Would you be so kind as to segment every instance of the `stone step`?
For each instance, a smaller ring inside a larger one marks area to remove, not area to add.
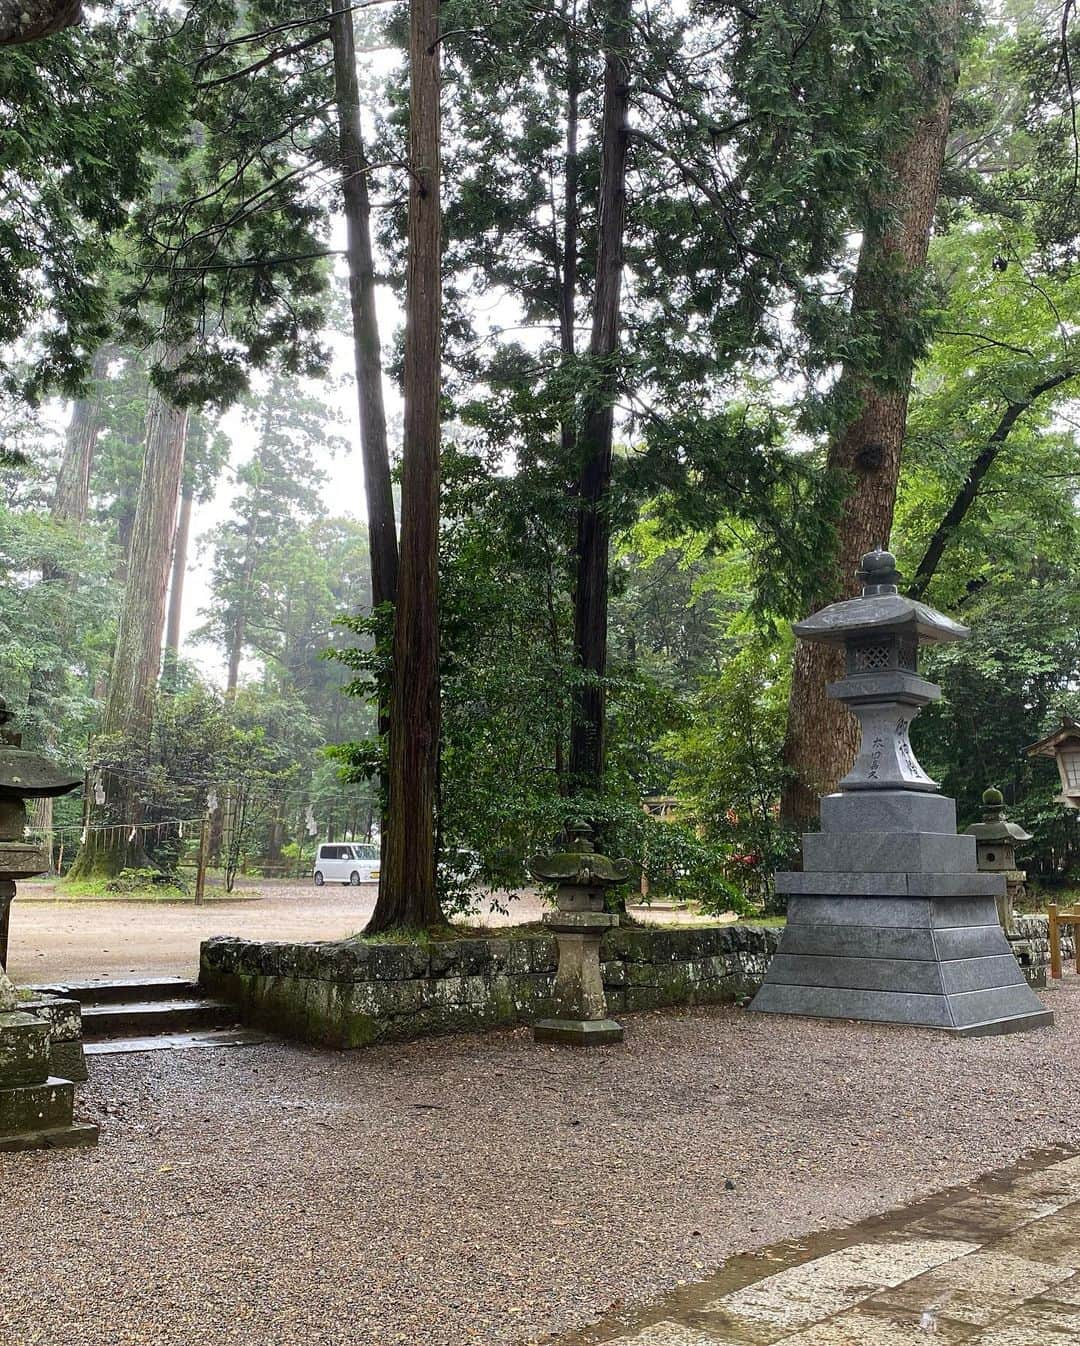
[[[109,1037],[144,1037],[165,1033],[182,1033],[227,1027],[236,1022],[236,1012],[234,1007],[224,1002],[197,996],[156,1000],[93,1003],[84,1005],[82,1015],[84,1040],[88,1043]]]
[[[199,1032],[158,1034],[153,1036],[112,1038],[87,1043],[85,1048],[86,1056],[100,1056],[164,1050],[181,1050],[194,1048],[235,1047],[259,1044],[269,1040],[267,1035],[256,1030],[239,1027]]]
[[[199,997],[200,992],[196,983],[189,978],[180,976],[159,976],[47,986],[30,986],[25,989],[77,1000],[84,1007],[105,1003],[114,1004],[132,1002],[144,1003],[156,1000]]]

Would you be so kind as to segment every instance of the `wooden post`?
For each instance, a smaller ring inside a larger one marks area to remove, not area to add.
[[[210,830],[210,816],[207,812],[204,817],[201,827],[196,876],[195,899],[195,905],[201,905],[203,901],[209,850]]]
[[[1062,979],[1062,973],[1059,926],[1058,921],[1058,907],[1054,904],[1049,904],[1048,910],[1050,953],[1050,973],[1051,979]]]

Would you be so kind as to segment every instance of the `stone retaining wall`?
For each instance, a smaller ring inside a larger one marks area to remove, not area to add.
[[[1023,915],[1015,917],[1014,924],[1021,938],[1010,938],[1010,945],[1027,979],[1033,986],[1044,987],[1047,983],[1050,956],[1048,916],[1040,915]],[[1063,965],[1069,963],[1076,957],[1072,927],[1063,927],[1061,940]]]
[[[245,1021],[295,1039],[340,1048],[354,1048],[384,1040],[404,1040],[431,1033],[477,1029],[532,1020],[550,1013],[556,958],[555,938],[539,932],[414,944],[373,944],[358,940],[324,943],[270,943],[220,936],[202,944],[200,982],[208,992],[237,1004]],[[605,936],[602,949],[604,979],[611,1014],[670,1006],[730,1002],[755,992],[778,942],[777,930],[737,925],[677,929],[618,929]]]

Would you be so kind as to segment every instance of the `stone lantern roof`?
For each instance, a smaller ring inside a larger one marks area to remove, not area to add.
[[[964,639],[969,635],[969,629],[922,603],[899,594],[897,585],[902,577],[896,568],[895,556],[879,547],[864,556],[857,576],[864,581],[862,596],[831,604],[792,626],[796,635],[805,640],[842,645],[851,639],[884,635],[915,636],[920,644],[943,643]]]
[[[19,799],[60,796],[70,792],[82,783],[82,778],[63,773],[46,757],[22,748],[20,737],[11,733],[8,728],[14,717],[0,697],[0,799]]]
[[[994,842],[1012,845],[1033,840],[1032,835],[1019,825],[1006,819],[1004,809],[1004,797],[998,789],[990,786],[982,795],[984,820],[965,829],[966,834],[974,836],[978,843],[989,843]]]

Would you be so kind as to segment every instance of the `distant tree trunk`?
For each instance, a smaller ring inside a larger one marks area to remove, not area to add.
[[[64,524],[84,524],[87,515],[91,469],[101,426],[100,406],[101,402],[100,383],[107,372],[112,349],[103,343],[95,352],[90,372],[91,386],[85,395],[75,400],[65,438],[65,443],[50,513],[53,520]],[[40,723],[43,746],[48,751],[56,748],[57,730],[51,709],[63,680],[58,670],[37,667],[31,675],[28,699],[28,712]],[[35,800],[32,827],[41,833],[46,850],[52,855],[53,798]],[[70,584],[73,578],[62,567],[50,561],[42,566],[42,582],[61,586]],[[58,624],[65,623],[62,609],[55,618]]]
[[[81,523],[86,520],[92,464],[101,427],[101,401],[100,384],[107,374],[113,348],[105,344],[99,346],[93,357],[90,376],[92,383],[85,396],[76,399],[68,428],[51,511],[53,519]]]
[[[132,535],[128,571],[102,726],[103,740],[146,747],[152,728],[154,698],[161,658],[166,595],[183,465],[188,412],[167,402],[156,389],[151,389],[146,423],[145,450]],[[88,833],[69,874],[71,879],[113,876],[124,868],[146,863],[139,834],[128,835],[139,819],[139,786],[125,774],[105,769],[102,778],[106,794],[104,805],[90,804]],[[179,352],[166,352],[166,367],[176,362]],[[96,826],[108,826],[105,832],[92,830]]]
[[[82,0],[0,0],[0,46],[13,45],[34,41],[50,36],[80,22],[82,17]]]
[[[440,66],[439,0],[412,0],[410,7],[410,154],[404,395],[405,399],[401,552],[396,611],[390,728],[388,836],[378,898],[368,930],[375,933],[396,926],[420,927],[444,922],[436,890],[436,812],[440,708],[439,697],[438,580],[441,348]]]
[[[176,660],[179,654],[184,591],[194,492],[194,486],[188,485],[182,490],[173,550],[165,642],[166,656]]]
[[[913,365],[908,347],[911,318],[907,297],[911,280],[925,265],[937,201],[955,77],[951,70],[935,86],[924,73],[928,112],[916,122],[911,137],[892,160],[893,186],[888,206],[892,221],[883,229],[867,228],[860,253],[853,294],[852,324],[878,335],[877,374],[861,366],[844,368],[839,392],[858,409],[829,445],[828,469],[843,474],[848,484],[838,527],[837,570],[825,576],[818,600],[819,605],[859,593],[855,574],[862,554],[888,542],[892,526]],[[809,827],[817,817],[819,795],[832,791],[851,765],[857,746],[855,717],[825,694],[826,683],[842,676],[842,653],[830,646],[800,642],[796,650],[783,759],[790,773],[781,800],[781,822],[790,827]],[[946,44],[951,48],[956,22],[956,0],[945,0],[938,14]]]
[[[367,164],[362,135],[352,10],[347,0],[332,0],[331,34],[333,46],[342,193],[347,232],[346,251],[353,330],[353,342],[370,559],[373,608],[397,601],[398,547],[382,381],[381,343],[377,319],[375,274],[371,235]],[[386,871],[387,820],[380,810],[381,873]],[[385,741],[389,732],[388,706],[378,705],[378,731]],[[380,778],[381,799],[388,797],[389,781],[385,771]]]
[[[577,486],[579,500],[576,553],[575,618],[575,659],[588,681],[574,690],[572,705],[570,774],[576,788],[597,789],[603,773],[606,700],[603,681],[606,671],[610,520],[608,512],[616,383],[614,359],[618,347],[626,206],[627,117],[629,76],[625,56],[630,14],[630,0],[610,0],[607,11],[595,299],[588,355],[597,367],[596,390],[588,406],[577,448],[583,464]]]

